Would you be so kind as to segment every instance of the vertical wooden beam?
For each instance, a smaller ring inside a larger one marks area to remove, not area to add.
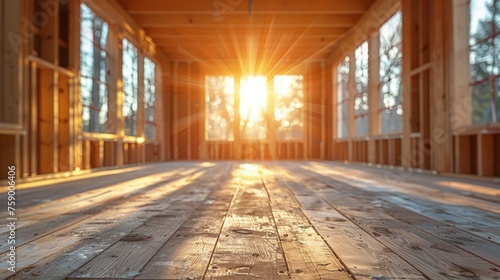
[[[15,141],[19,147],[18,147],[22,152],[16,162],[20,169],[19,175],[22,177],[28,177],[30,173],[29,166],[29,153],[30,113],[29,100],[31,92],[30,91],[30,64],[28,59],[29,45],[27,42],[18,47],[19,56],[18,57],[18,63],[19,67],[17,76],[21,78],[18,82],[19,87],[19,99],[18,121],[23,127],[24,135]],[[19,3],[20,7],[18,22],[23,18],[27,18],[30,14],[29,13],[28,3],[26,1]],[[21,24],[12,24],[12,27],[17,31],[21,30],[22,26]],[[2,48],[0,45],[0,61],[4,61],[2,57]],[[0,66],[0,76],[5,75],[2,71]],[[3,84],[2,78],[0,78],[0,84]],[[4,13],[0,10],[0,16]],[[0,23],[1,26],[6,23]]]
[[[494,142],[495,136],[491,134],[479,134],[477,143],[478,159],[478,176],[494,176],[495,172],[495,161],[494,152],[495,146]]]
[[[59,112],[58,125],[59,130],[58,137],[58,157],[59,171],[71,171],[71,156],[70,137],[69,114],[69,94],[70,96],[69,89],[70,85],[69,84],[69,78],[64,75],[60,75],[59,80],[58,94],[59,98],[58,107]]]
[[[174,61],[173,76],[173,100],[172,104],[173,116],[172,120],[173,124],[172,139],[173,137],[173,159],[178,161],[179,157],[179,140],[178,142],[179,129],[178,120],[179,122],[178,109],[178,105],[179,101],[178,94],[179,82],[178,80],[179,76],[179,72],[178,74],[179,68],[177,60],[175,63]]]
[[[276,138],[276,133],[277,127],[274,114],[275,108],[275,100],[274,81],[274,77],[268,77],[267,82],[267,92],[268,96],[267,109],[267,114],[268,118],[267,129],[268,142],[270,154],[270,159],[275,160]]]
[[[82,142],[82,169],[89,169],[90,167],[90,158],[91,160],[90,151],[90,141],[84,139]]]
[[[80,1],[69,1],[68,3],[70,12],[69,17],[69,30],[72,30],[69,34],[69,67],[76,75],[69,82],[69,94],[68,98],[69,104],[69,125],[69,152],[70,170],[79,170],[81,165],[81,143],[78,139],[78,137],[82,132],[82,111],[80,89],[80,79],[79,75],[80,63]]]
[[[177,123],[177,129],[175,132],[175,137],[177,140],[177,145],[178,149],[177,153],[178,159],[184,160],[188,159],[188,152],[190,145],[188,142],[189,138],[189,128],[190,124],[188,122],[189,117],[188,106],[189,101],[188,92],[188,84],[187,84],[189,72],[188,71],[189,66],[189,62],[182,61],[178,63],[176,83],[177,83],[176,98],[177,102],[174,102],[174,106],[176,107],[177,116],[174,121]]]
[[[321,64],[321,104],[320,102],[321,110],[321,140],[320,157],[322,160],[326,159],[326,153],[325,155],[327,141],[326,140],[326,96],[327,92],[326,89],[327,84],[326,79],[326,68],[325,61],[322,61]]]
[[[186,88],[187,92],[184,94],[187,94],[186,103],[187,101],[187,159],[190,160],[192,159],[192,147],[193,149],[192,140],[192,132],[193,128],[192,117],[192,103],[194,99],[193,100],[192,93],[192,86],[193,88],[192,81],[192,62],[188,62],[187,67],[187,77],[185,78]]]
[[[306,75],[304,77],[304,108],[305,112],[304,117],[304,131],[305,135],[304,140],[304,159],[307,160],[311,157],[310,152],[310,146],[312,134],[311,129],[311,101],[312,89],[311,82],[312,84],[311,73],[311,67],[310,63],[306,63],[305,71]]]
[[[460,173],[466,174],[470,174],[472,170],[472,160],[476,160],[471,157],[471,145],[470,136],[466,135],[459,135],[455,137],[455,172]]]
[[[202,80],[200,76],[200,63],[193,63],[191,67],[190,82],[191,94],[190,105],[191,103],[190,122],[192,123],[191,138],[191,159],[196,160],[200,159],[201,146],[200,135],[200,127],[203,124],[200,122],[201,108],[204,103],[204,99],[200,99],[200,93],[203,89]]]
[[[145,94],[144,73],[144,61],[145,57],[142,51],[138,51],[138,98],[137,121],[137,136],[139,141],[136,152],[137,160],[138,163],[142,163],[146,162],[145,153],[145,144],[146,139],[145,128],[146,121],[145,116],[145,107],[144,98]]]
[[[411,147],[411,80],[411,70],[412,38],[411,13],[412,5],[411,1],[402,1],[402,15],[403,19],[402,40],[402,77],[402,102],[404,112],[402,117],[403,127],[402,152],[402,166],[407,168],[411,167],[412,156]]]
[[[109,100],[116,100],[116,104],[110,108],[114,109],[116,113],[111,116],[108,113],[108,119],[111,118],[115,120],[115,125],[117,138],[116,149],[116,166],[122,166],[125,164],[124,153],[124,144],[123,139],[125,135],[124,129],[123,106],[123,98],[124,93],[123,88],[123,74],[122,70],[123,56],[123,33],[118,28],[118,26],[113,26],[116,27],[112,29],[110,25],[110,32],[115,31],[115,36],[112,35],[108,37],[116,37],[118,40],[110,40],[110,46],[112,45],[116,46],[116,62],[113,66],[112,72],[114,72],[116,76],[116,80],[110,79],[116,83],[114,93],[114,94],[109,97],[116,97]]]
[[[115,163],[115,156],[116,150],[114,146],[114,142],[109,141],[105,141],[103,144],[103,148],[104,152],[103,151],[104,156],[103,161],[103,166],[113,166]]]
[[[203,67],[197,77],[198,79],[198,85],[200,88],[198,95],[199,100],[198,117],[198,122],[200,123],[198,131],[198,141],[200,141],[199,150],[199,158],[202,160],[208,160],[208,156],[207,151],[208,151],[205,137],[206,129],[206,115],[207,105],[205,99],[206,92],[207,88],[206,83],[206,76],[204,75],[205,69]]]
[[[39,71],[40,77],[40,82],[37,86],[38,100],[37,107],[38,105],[38,128],[37,132],[38,138],[38,155],[37,159],[38,163],[38,169],[39,173],[53,173],[57,171],[56,143],[58,142],[54,139],[57,135],[55,132],[55,112],[54,104],[56,104],[55,95],[57,91],[57,87],[55,83],[54,74],[52,70],[43,69]]]
[[[376,143],[375,135],[379,134],[379,106],[380,99],[379,82],[380,78],[379,73],[380,69],[379,46],[380,44],[378,31],[370,35],[368,44],[369,48],[368,53],[369,51],[369,68],[369,78],[368,93],[369,97],[368,101],[369,105],[369,126],[368,135],[369,139],[368,148],[368,162],[375,165],[378,161],[377,156],[378,147]]]
[[[353,50],[348,54],[349,58],[349,73],[348,90],[349,94],[348,99],[348,147],[349,145],[348,154],[348,162],[357,161],[356,159],[357,157],[356,152],[354,145],[355,144],[353,139],[356,135],[355,118],[355,110],[354,110],[356,94],[356,90],[355,75],[356,65]]]
[[[166,92],[166,85],[164,81],[163,77],[165,70],[165,65],[161,64],[157,64],[155,75],[155,82],[157,86],[156,91],[157,102],[155,105],[158,107],[155,111],[155,119],[157,126],[158,132],[155,136],[155,140],[159,142],[157,160],[160,161],[164,161],[168,159],[166,156],[166,152],[169,146],[169,137],[165,137],[168,128],[169,122],[166,111],[168,107],[165,106]]]
[[[329,160],[333,160],[333,146],[332,148],[333,140],[333,123],[334,115],[333,113],[335,109],[333,105],[333,74],[331,65],[327,62],[325,65],[325,75],[324,73],[326,91],[325,96],[325,101],[324,105],[325,109],[325,134],[324,138],[325,144],[325,159]]]
[[[337,82],[338,84],[337,77],[336,65],[330,65],[331,73],[331,100],[330,104],[331,108],[331,138],[328,140],[331,144],[332,155],[331,153],[332,160],[338,160],[338,145],[334,144],[338,136],[337,134],[338,116],[337,99],[338,91]]]
[[[60,75],[57,71],[53,71],[53,83],[52,87],[53,99],[53,120],[52,118],[53,124],[53,142],[52,146],[53,150],[53,160],[54,172],[58,172],[59,168],[59,137],[60,133],[59,126],[59,85]]]
[[[469,19],[468,10],[469,0],[454,0],[452,3],[453,32],[452,30],[453,38],[452,48],[453,52],[451,64],[452,74],[450,77],[450,84],[454,86],[451,91],[454,94],[451,96],[451,108],[450,112],[451,116],[451,123],[452,129],[457,129],[461,127],[465,127],[472,124],[472,101],[469,87],[470,75],[469,54],[468,21],[463,19]]]
[[[172,87],[172,66],[170,62],[163,61],[162,63],[160,77],[161,81],[161,90],[160,92],[162,100],[161,105],[162,103],[161,113],[162,118],[161,120],[163,131],[162,135],[163,137],[163,160],[172,160],[172,125],[173,127],[172,112],[173,106],[171,106],[172,102],[172,96],[173,92]]]
[[[35,63],[31,62],[30,65],[30,110],[31,114],[30,121],[30,127],[29,131],[30,139],[30,174],[33,176],[39,173],[38,166],[37,162],[38,162],[39,149],[38,142],[38,135],[37,133],[39,125],[38,124],[38,115],[39,113],[37,103],[38,105],[38,81],[39,83],[38,71]]]
[[[239,76],[235,76],[234,79],[234,101],[235,111],[234,134],[234,139],[235,159],[237,160],[241,160],[242,158],[242,148],[240,132],[240,124],[241,120],[240,113],[240,89],[241,77]]]
[[[323,147],[322,130],[322,61],[316,61],[312,63],[314,64],[313,85],[312,106],[311,115],[313,118],[312,122],[313,134],[313,141],[312,148],[315,159],[321,159],[321,151]]]
[[[433,164],[432,168],[440,172],[451,172],[450,166],[452,154],[452,138],[449,125],[450,108],[447,104],[450,98],[449,92],[446,85],[448,76],[445,67],[447,48],[451,40],[451,35],[448,29],[450,20],[446,15],[448,14],[450,1],[438,0],[440,1],[431,1],[431,6],[433,17],[433,24],[430,30],[431,34],[430,38],[432,47],[431,60],[434,64],[433,81],[433,94],[431,95],[434,111],[435,121],[432,121],[433,129],[430,135],[433,144],[431,156]]]

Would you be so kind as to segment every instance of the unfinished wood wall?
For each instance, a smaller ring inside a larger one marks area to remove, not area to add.
[[[337,122],[336,115],[336,95],[337,88],[333,87],[332,113],[333,117],[332,158],[338,160],[383,166],[399,166],[415,170],[432,170],[442,173],[452,173],[500,177],[498,156],[500,143],[498,123],[486,125],[473,125],[471,119],[471,94],[469,84],[468,17],[470,1],[464,0],[457,1],[445,0],[434,1],[424,0],[416,1],[377,1],[371,10],[339,44],[336,52],[332,55],[331,66],[334,75],[330,77],[335,86],[335,65],[346,55],[351,55],[355,47],[365,40],[369,41],[369,71],[370,133],[364,140],[352,136],[347,139],[338,139],[335,134]],[[379,133],[379,118],[376,112],[380,108],[378,42],[378,29],[384,21],[400,8],[403,15],[403,41],[402,48],[403,62],[402,83],[403,105],[403,129],[401,133],[385,135]]]
[[[139,47],[139,62],[146,56],[154,60],[157,66],[157,76],[161,77],[161,65],[163,61],[161,54],[155,54],[153,44],[116,3],[99,1],[80,1],[34,0],[12,1],[1,0],[0,4],[1,24],[0,56],[2,63],[0,74],[1,80],[0,155],[0,164],[4,166],[15,165],[18,176],[27,178],[39,175],[63,174],[67,172],[79,172],[84,169],[111,167],[161,160],[163,155],[160,136],[155,139],[144,139],[144,133],[142,72],[139,68],[139,96],[138,133],[136,137],[124,137],[120,131],[120,99],[121,73],[120,39],[125,33]],[[109,126],[113,128],[106,134],[83,132],[79,73],[80,65],[80,3],[85,3],[111,26],[110,46],[112,59],[109,66],[108,106],[110,114],[116,113],[116,116],[109,115]],[[157,81],[157,103],[162,103],[161,81]],[[157,106],[156,119],[157,124],[162,123],[162,115],[161,106]],[[156,134],[161,134],[163,130],[162,126],[158,125]],[[136,29],[131,31],[125,29],[125,24]],[[0,179],[5,178],[6,174],[1,173]]]

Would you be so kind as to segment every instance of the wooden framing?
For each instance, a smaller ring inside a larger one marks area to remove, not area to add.
[[[379,50],[379,36],[378,32],[374,32],[368,37],[369,55],[369,84],[368,88],[369,116],[369,122],[370,126],[368,136],[369,140],[368,145],[368,162],[371,164],[376,164],[378,156],[376,144],[374,136],[378,134],[379,129],[379,116],[377,108],[379,107],[380,93],[378,87],[378,81],[380,80],[379,73],[380,58],[378,54]]]
[[[33,0],[3,1],[0,10],[2,17],[2,36],[0,42],[0,58],[2,58],[1,80],[10,82],[2,84],[2,92],[15,92],[19,93],[5,96],[16,98],[16,106],[9,106],[16,111],[14,123],[4,123],[0,118],[0,140],[8,142],[12,154],[1,153],[7,155],[1,159],[16,165],[19,176],[25,177],[62,172],[76,172],[93,167],[114,166],[123,166],[123,150],[124,140],[121,122],[121,53],[120,40],[125,34],[139,46],[139,105],[138,136],[132,140],[131,150],[136,153],[127,157],[138,163],[145,162],[146,148],[144,141],[143,95],[142,62],[144,56],[148,56],[158,64],[157,71],[161,73],[162,66],[158,61],[166,61],[161,53],[155,51],[154,44],[123,10],[117,3],[87,0],[60,3],[55,0],[43,0],[36,7]],[[105,20],[110,23],[110,38],[108,46],[113,57],[109,73],[109,118],[110,134],[82,133],[82,116],[79,73],[80,63],[80,20],[79,15],[80,3],[85,3]],[[15,45],[3,38],[4,31],[9,32]],[[161,105],[161,84],[157,84],[158,100]],[[6,51],[13,54],[8,56],[10,60],[4,62]],[[69,29],[59,28],[61,24],[67,25],[69,21]],[[151,149],[157,153],[159,147],[156,140],[156,148]],[[66,5],[63,10],[59,11],[60,5]],[[8,9],[8,17],[2,16]],[[9,67],[10,71],[4,71],[5,67]],[[13,135],[13,139],[3,135]],[[7,104],[6,100],[2,100],[2,104]],[[20,24],[13,24],[28,19]],[[156,111],[161,112],[160,105]]]

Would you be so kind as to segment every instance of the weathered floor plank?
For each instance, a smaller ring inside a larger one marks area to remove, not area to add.
[[[173,207],[169,207],[166,211],[154,216],[143,225],[121,239],[84,266],[79,269],[67,278],[68,280],[77,279],[133,279],[140,275],[141,271],[153,256],[170,238],[175,232],[191,215],[194,211],[207,197],[212,191],[216,184],[210,181],[199,182],[196,192],[181,195]],[[218,171],[212,174],[219,176]]]
[[[241,164],[239,173],[235,174],[238,179],[234,197],[224,222],[224,224],[212,256],[205,279],[247,279],[251,278],[272,279],[288,279],[288,273],[285,260],[269,202],[269,198],[263,185],[259,174],[257,165]]]
[[[326,279],[353,279],[337,257],[331,250],[323,239],[314,228],[300,208],[300,205],[293,193],[277,178],[276,174],[270,170],[266,169],[262,169],[261,171],[265,185],[270,197],[271,206],[287,263],[291,279],[305,280]]]
[[[478,181],[417,174],[405,174],[398,170],[385,170],[327,162],[220,162],[214,163],[182,162],[164,163],[126,168],[127,174],[120,171],[104,171],[79,177],[20,185],[18,193],[17,274],[6,271],[6,244],[0,242],[0,279],[33,279],[97,279],[297,279],[500,279],[500,220],[499,185]],[[6,240],[7,228],[0,228],[0,239]]]
[[[495,279],[499,276],[497,272],[500,268],[496,263],[479,257],[460,247],[440,239],[438,235],[433,235],[424,231],[426,229],[415,227],[384,213],[380,210],[365,202],[371,198],[376,197],[376,193],[365,191],[365,200],[350,197],[336,191],[324,191],[317,189],[321,193],[323,198],[349,219],[372,236],[410,263],[427,277],[434,279],[443,279],[467,277],[473,277],[479,279]],[[321,182],[330,183],[329,178],[309,170],[301,172],[296,171],[293,173],[304,178],[308,175]],[[314,189],[322,184],[308,184]],[[489,246],[496,246],[493,242]],[[482,255],[487,256],[488,252]]]
[[[329,210],[319,210],[314,206],[310,208],[308,203],[302,205],[305,213],[314,226],[347,267],[356,279],[371,279],[375,278],[386,279],[426,279],[422,274],[375,238],[367,233],[357,225],[331,207]],[[296,179],[295,176],[285,172],[280,169],[274,168],[275,172],[280,173],[285,184],[289,184],[300,185],[300,180]],[[305,185],[301,185],[303,189],[308,189]],[[324,200],[319,195],[317,199]],[[324,201],[319,204],[327,204]],[[399,264],[396,266],[392,265],[395,263]]]
[[[152,258],[145,267],[141,270],[140,275],[135,279],[202,279],[205,273],[216,243],[219,237],[220,231],[234,194],[228,186],[231,182],[227,181],[229,176],[222,176],[212,183],[217,185],[215,189],[191,215],[191,218],[184,223]]]
[[[65,279],[69,271],[73,271],[80,267],[136,228],[148,221],[152,217],[167,209],[176,209],[175,203],[185,199],[186,195],[192,196],[198,192],[201,182],[210,177],[209,173],[201,176],[187,173],[191,176],[166,183],[154,189],[139,194],[135,197],[129,197],[120,204],[103,205],[109,207],[101,212],[97,212],[89,218],[78,223],[69,225],[60,230],[56,230],[53,234],[39,238],[17,248],[18,264],[22,268],[15,275],[11,275],[11,279]],[[216,174],[216,170],[211,170],[212,174]],[[33,254],[34,250],[38,254]]]

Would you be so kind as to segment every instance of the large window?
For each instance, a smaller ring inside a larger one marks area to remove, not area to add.
[[[155,140],[156,136],[156,124],[155,111],[156,89],[156,66],[153,61],[146,57],[144,60],[144,101],[145,123],[145,135],[146,139],[151,140]]]
[[[350,60],[347,55],[342,62],[338,64],[337,69],[337,121],[337,138],[345,138],[349,136],[349,99],[350,95],[349,90],[349,74],[350,68],[349,66]]]
[[[470,3],[470,36],[469,40],[470,50],[470,66],[472,105],[472,120],[473,124],[483,124],[499,122],[500,116],[500,12],[500,0],[472,0]]]
[[[230,141],[234,139],[234,123],[235,119],[234,102],[234,78],[229,76],[206,76],[206,134],[207,140],[220,141]]]
[[[90,9],[85,5],[81,4],[81,32],[80,36],[81,40],[80,51],[80,72],[82,108],[83,132],[109,132],[108,121],[108,88],[109,76],[107,43],[108,35],[108,24],[100,18]]]
[[[241,78],[240,89],[240,115],[241,119],[240,126],[240,134],[243,140],[263,140],[267,138],[267,131],[266,119],[265,117],[267,113],[267,79],[263,76],[250,76]]]
[[[133,136],[137,136],[137,121],[138,99],[138,52],[136,47],[124,38],[123,43],[123,63],[122,68],[123,90],[123,103],[122,110],[124,121],[124,127],[125,135]]]
[[[268,85],[267,78],[263,76],[248,76],[240,78],[239,99],[239,124],[235,123],[236,116],[235,91],[235,82],[233,76],[206,76],[206,139],[213,141],[233,141],[235,134],[234,128],[239,128],[240,138],[244,140],[264,140],[268,138],[268,128],[273,129],[277,140],[282,141],[301,141],[304,136],[303,108],[304,106],[303,75],[276,75],[274,79],[274,112],[268,112]]]
[[[369,110],[368,100],[368,42],[364,41],[359,47],[355,49],[354,55],[355,59],[355,77],[356,91],[354,107],[354,113],[356,132],[356,136],[367,136],[369,128],[368,115],[368,108]]]
[[[401,88],[402,57],[402,13],[398,12],[380,27],[380,48],[379,52],[380,58],[380,94],[381,98],[380,119],[380,133],[387,133],[402,132],[402,116],[403,112]]]
[[[274,81],[275,110],[274,114],[277,124],[275,134],[277,140],[295,141],[299,141],[303,139],[303,100],[304,96],[303,89],[303,75],[281,75],[279,76],[275,76]]]

